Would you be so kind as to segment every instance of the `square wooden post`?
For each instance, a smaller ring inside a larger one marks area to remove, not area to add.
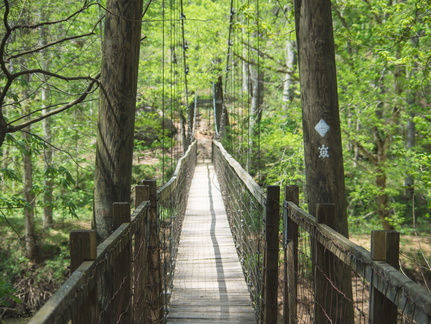
[[[157,186],[155,180],[144,180],[141,184],[149,186],[149,199],[151,204],[150,208],[149,227],[150,235],[149,248],[149,252],[147,259],[149,270],[149,274],[146,286],[148,290],[147,300],[148,308],[148,319],[150,323],[158,323],[163,320],[164,314],[162,288],[161,265],[160,247],[159,238],[159,226],[157,200]]]
[[[97,246],[96,231],[92,230],[76,230],[70,232],[70,245],[71,271],[73,272],[85,261],[95,260],[97,256]],[[75,324],[97,323],[98,308],[97,287],[97,283],[94,288],[83,301],[78,311],[74,314],[72,314],[72,323]],[[97,282],[97,278],[93,279]]]
[[[376,230],[371,232],[371,257],[373,261],[382,261],[387,263],[397,269],[399,269],[399,245],[400,233],[395,231]],[[369,316],[370,322],[376,324],[393,323],[397,323],[397,306],[395,305],[371,284],[370,285],[370,297]]]
[[[148,275],[148,267],[146,261],[148,248],[147,243],[147,239],[149,231],[148,220],[147,215],[143,215],[143,218],[138,226],[138,230],[134,235],[134,244],[133,283],[133,294],[134,298],[133,303],[133,323],[144,323],[146,319],[146,299],[147,299],[145,286]],[[135,187],[135,209],[143,202],[149,200],[149,186],[145,185],[140,185]]]
[[[262,299],[263,323],[277,323],[278,307],[278,265],[279,243],[279,235],[280,209],[279,203],[280,201],[280,186],[268,186],[267,189],[266,214],[265,235],[265,240],[263,281],[264,285],[262,295]]]
[[[290,209],[286,206],[284,209],[284,266],[284,278],[283,301],[283,322],[291,324],[297,323],[297,284],[298,262],[298,225],[289,217]],[[285,187],[285,200],[290,201],[298,205],[299,203],[299,188],[295,185]]]

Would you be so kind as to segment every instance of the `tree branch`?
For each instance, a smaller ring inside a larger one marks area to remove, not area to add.
[[[85,100],[85,99],[89,94],[94,92],[93,88],[94,84],[99,84],[98,75],[97,78],[92,79],[85,92],[82,93],[79,97],[72,101],[66,104],[43,115],[15,126],[8,124],[6,131],[6,133],[12,133],[24,129],[30,125],[57,114],[62,112],[80,103]]]
[[[82,7],[77,11],[76,11],[67,17],[63,19],[52,21],[43,22],[38,24],[32,25],[17,25],[11,28],[11,31],[14,31],[18,29],[36,29],[41,27],[53,25],[58,24],[69,21],[71,19],[78,15],[90,7],[94,5],[100,5],[96,3],[92,3],[88,4],[87,0]],[[4,0],[6,4],[8,0]]]
[[[91,33],[81,35],[68,37],[45,45],[35,49],[20,53],[12,56],[8,58],[5,62],[7,62],[13,59],[26,55],[38,52],[49,47],[68,41],[84,37],[90,36],[96,34],[93,32],[89,32]]]
[[[364,147],[360,142],[355,140],[355,139],[350,138],[348,133],[346,132],[344,132],[348,137],[351,142],[358,147],[361,152],[374,164],[377,164],[377,157],[371,152]]]

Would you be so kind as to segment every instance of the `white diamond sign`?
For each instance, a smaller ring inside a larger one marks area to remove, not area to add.
[[[322,137],[324,137],[329,130],[330,128],[328,124],[322,119],[321,119],[315,127],[315,129],[319,134]]]

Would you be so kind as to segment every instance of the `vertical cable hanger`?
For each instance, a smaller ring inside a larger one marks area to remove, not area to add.
[[[170,110],[171,120],[174,121],[175,117],[174,111],[176,111],[177,106],[177,102],[176,98],[178,91],[177,68],[176,67],[178,63],[177,58],[176,48],[177,44],[177,34],[178,30],[177,25],[178,19],[176,19],[178,13],[177,10],[177,4],[176,0],[170,0],[170,4],[171,12],[170,10],[171,32],[171,42],[170,46],[171,56],[171,61],[170,70],[171,74],[170,103]],[[173,138],[171,141],[171,170],[173,170],[178,160],[178,156],[177,151],[175,148],[177,144]],[[180,139],[181,142],[181,136]]]
[[[246,148],[246,168],[247,172],[250,172],[250,160],[252,159],[250,146],[252,130],[251,129],[251,105],[252,87],[252,82],[251,78],[252,78],[251,72],[253,68],[251,65],[253,60],[251,54],[251,38],[250,17],[247,17],[247,35],[246,33],[247,41],[245,45],[243,42],[243,46],[246,46],[247,57],[247,61],[245,63],[246,69],[247,95],[246,93],[247,104],[246,102],[247,108],[247,119]],[[251,5],[250,0],[246,1],[249,9]]]
[[[256,0],[257,4],[256,5],[256,10],[257,32],[257,66],[258,98],[258,114],[262,114],[261,110],[263,109],[262,104],[263,106],[263,82],[261,72],[262,74],[260,63],[261,63],[260,56],[261,58],[260,45],[261,30],[260,25],[260,0]],[[258,147],[258,154],[257,158],[258,166],[258,183],[261,184],[261,117],[257,125]]]
[[[166,157],[165,150],[165,138],[166,134],[165,125],[165,103],[166,105],[165,96],[165,0],[162,0],[162,180],[164,184],[166,180],[165,178],[166,174],[165,169],[165,161]]]
[[[232,53],[232,47],[233,43],[232,38],[232,33],[234,18],[235,12],[233,0],[231,0],[230,5],[230,19],[229,23],[228,42],[228,47],[227,54],[226,67],[225,74],[226,72],[225,81],[225,85],[224,90],[226,96],[227,94],[229,76],[230,64]]]
[[[187,57],[186,52],[188,48],[188,45],[185,40],[185,23],[186,17],[184,13],[183,2],[183,0],[180,0],[180,10],[181,10],[180,14],[181,32],[183,54],[183,58],[184,80],[184,85],[185,105],[187,109],[188,107],[188,78],[187,76],[189,72],[189,68],[187,64]]]
[[[233,40],[233,33],[235,14],[234,4],[234,0],[231,0],[230,5],[230,15],[229,22],[228,39],[227,46],[228,44],[226,61],[225,76],[225,83],[223,91],[224,95],[223,96],[225,101],[229,100],[232,101],[232,95],[228,96],[229,89],[232,93],[233,83],[233,78],[234,77],[230,78],[231,73],[233,77],[233,71],[234,67],[232,66],[233,48],[234,43]],[[234,136],[230,136],[231,141],[234,141]],[[230,145],[233,147],[235,145]],[[230,87],[229,85],[230,82]]]

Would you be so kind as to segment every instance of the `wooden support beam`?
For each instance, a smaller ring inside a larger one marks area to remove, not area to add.
[[[151,206],[150,205],[149,226],[150,235],[149,248],[149,253],[147,257],[147,261],[149,269],[149,274],[146,286],[148,290],[147,302],[148,308],[148,323],[157,323],[161,321],[164,316],[163,301],[162,291],[161,268],[160,243],[159,242],[159,226],[157,202],[157,186],[155,180],[144,180],[141,184],[149,186],[149,199]]]
[[[290,209],[285,206],[283,216],[284,214],[284,266],[283,313],[283,323],[288,324],[286,323],[292,324],[297,323],[297,284],[298,262],[298,224],[289,217]],[[285,188],[285,201],[291,201],[297,205],[299,204],[299,188],[295,185],[290,185]]]
[[[133,323],[141,323],[145,322],[146,316],[146,279],[148,275],[147,256],[147,234],[149,230],[146,216],[140,224],[137,231],[134,235],[135,238],[134,243],[134,258],[133,281],[133,290],[134,294],[133,307]],[[148,201],[150,194],[150,187],[147,185],[139,185],[135,187],[135,209],[144,201]]]
[[[279,235],[280,208],[279,204],[280,198],[280,186],[268,186],[267,191],[265,237],[264,264],[264,277],[263,281],[264,285],[263,292],[263,323],[277,323],[278,305],[278,271]]]
[[[96,231],[92,230],[76,230],[70,232],[70,244],[71,266],[71,272],[75,271],[84,261],[91,261],[96,259],[97,255],[97,244]],[[77,324],[96,323],[97,321],[98,310],[97,285],[83,301],[78,311],[72,314],[72,323]]]
[[[399,242],[400,236],[399,232],[393,231],[376,230],[371,232],[371,257],[373,261],[381,261],[387,263],[398,270],[399,268]],[[376,289],[374,285],[370,285],[370,297],[369,318],[371,322],[375,324],[392,323],[397,323],[397,306],[393,303],[382,293]]]

